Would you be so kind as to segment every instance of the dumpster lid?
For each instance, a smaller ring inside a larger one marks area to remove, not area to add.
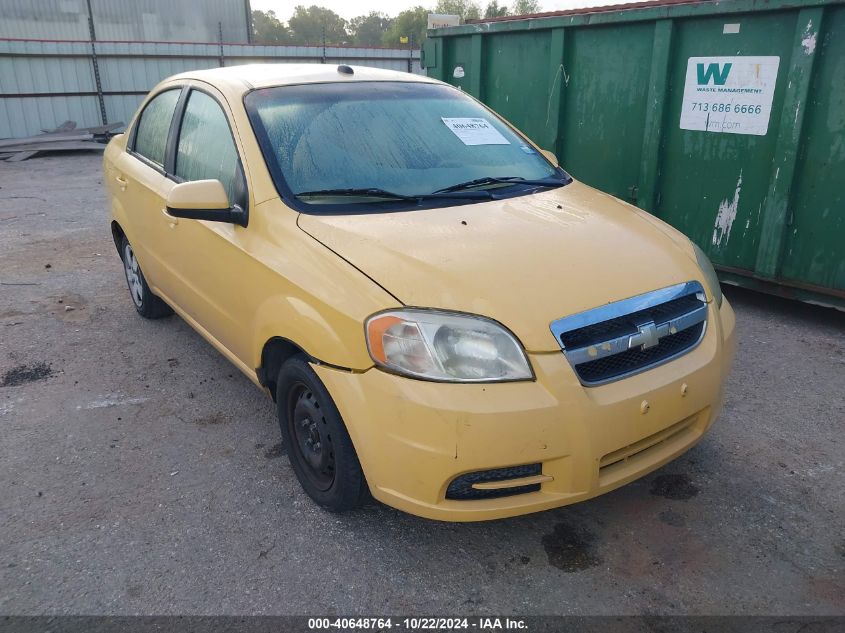
[[[554,17],[623,11],[628,10],[668,6],[696,4],[714,4],[717,0],[648,0],[640,2],[632,2],[590,7],[586,7],[530,14],[471,20],[466,20],[466,24],[474,24]]]

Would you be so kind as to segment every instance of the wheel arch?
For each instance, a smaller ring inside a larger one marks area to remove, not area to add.
[[[279,336],[274,336],[265,342],[261,354],[261,363],[255,371],[260,384],[269,390],[274,402],[276,398],[276,384],[282,365],[290,358],[297,355],[303,355],[309,362],[323,364],[318,360],[307,353],[301,346],[286,338]]]
[[[110,226],[113,239],[118,254],[122,256],[121,251],[120,253],[122,239],[126,236],[125,232],[118,222],[116,220],[112,220]]]

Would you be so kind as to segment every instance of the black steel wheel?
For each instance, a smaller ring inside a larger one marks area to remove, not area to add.
[[[296,448],[304,466],[304,471],[311,484],[320,491],[325,491],[332,487],[335,477],[335,457],[331,434],[317,399],[307,385],[297,381],[288,392],[287,410]]]
[[[300,483],[311,498],[326,509],[337,512],[348,510],[361,505],[368,497],[367,484],[350,436],[333,400],[305,357],[296,356],[284,362],[277,383],[277,410],[283,439],[291,465]]]

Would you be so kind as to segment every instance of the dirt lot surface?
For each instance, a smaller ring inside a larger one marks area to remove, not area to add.
[[[301,490],[287,462],[271,401],[177,317],[149,323],[135,313],[109,232],[99,157],[84,154],[0,165],[0,497],[0,613],[161,614],[443,614],[458,613],[541,614],[845,614],[845,450],[845,314],[728,288],[738,319],[739,349],[723,415],[709,435],[693,451],[643,480],[587,503],[515,519],[475,524],[446,524],[419,519],[377,504],[341,517],[320,511]]]

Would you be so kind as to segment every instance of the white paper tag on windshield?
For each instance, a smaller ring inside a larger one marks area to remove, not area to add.
[[[480,145],[497,145],[510,144],[508,140],[484,118],[450,118],[440,117],[444,123],[464,144],[469,146]]]

